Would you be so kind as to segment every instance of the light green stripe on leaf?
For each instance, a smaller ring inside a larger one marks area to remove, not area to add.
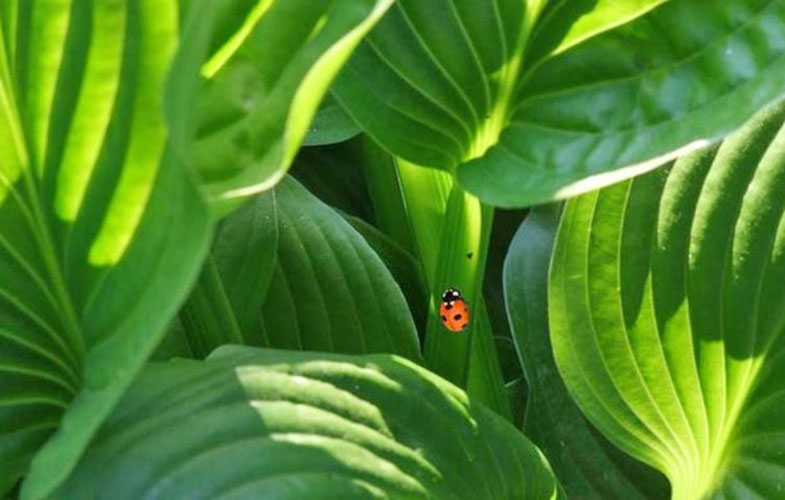
[[[108,0],[97,0],[93,6],[93,18],[101,21],[93,24],[93,31],[84,79],[75,113],[64,151],[62,164],[58,176],[55,209],[58,216],[67,221],[74,221],[80,209],[84,195],[99,156],[111,117],[119,84],[126,33],[127,7],[125,3]]]
[[[377,3],[375,7],[365,19],[328,49],[309,70],[295,94],[290,108],[285,131],[285,145],[283,163],[287,165],[292,162],[308,130],[309,125],[330,85],[350,55],[365,36],[379,20],[391,5],[393,1],[383,1]],[[316,26],[324,26],[325,16]]]
[[[408,360],[388,355],[349,356],[223,346],[204,361],[183,360],[151,365],[137,380],[73,474],[53,498],[99,498],[134,499],[154,495],[160,498],[332,498],[540,500],[561,498],[559,487],[544,456],[514,427],[452,385]],[[356,484],[370,485],[379,496],[357,491]]]
[[[138,71],[140,77],[136,96],[130,142],[123,171],[100,231],[90,250],[89,263],[98,266],[112,265],[120,259],[128,246],[144,212],[165,147],[167,134],[162,112],[163,85],[168,67],[177,45],[177,24],[178,14],[176,5],[170,3],[162,4],[156,0],[144,0],[139,7],[145,30],[141,35],[141,53],[149,54],[141,59]]]
[[[27,163],[26,152],[21,134],[9,68],[6,50],[4,45],[0,43],[0,187],[0,205],[1,207],[5,198]],[[0,39],[3,39],[3,27],[0,23]]]
[[[59,71],[64,55],[64,49],[70,18],[71,0],[35,0],[32,8],[29,51],[27,106],[27,118],[30,131],[31,148],[39,170],[43,168],[49,130],[49,126]]]
[[[202,75],[206,78],[210,79],[216,74],[237,51],[248,38],[251,34],[258,23],[273,4],[273,0],[261,0],[250,12],[240,28],[213,56],[209,61],[205,63],[202,69]]]
[[[780,103],[761,112],[717,148],[680,159],[669,168],[569,201],[557,236],[549,281],[549,321],[555,359],[570,394],[590,420],[619,448],[659,469],[670,479],[673,500],[704,498],[782,498],[784,462],[782,451],[785,359],[782,338],[785,333],[785,267],[779,246],[785,218],[785,202],[781,194],[785,188],[785,106]]]

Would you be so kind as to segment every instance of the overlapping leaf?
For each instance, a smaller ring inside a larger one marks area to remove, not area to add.
[[[516,346],[529,386],[524,430],[527,436],[544,451],[569,498],[595,499],[645,499],[659,500],[668,497],[668,483],[662,475],[625,455],[606,439],[587,421],[571,398],[557,371],[552,352],[548,329],[547,286],[549,264],[559,217],[559,207],[553,205],[535,208],[518,230],[505,261],[504,278],[505,297]]]
[[[27,470],[31,457],[59,426],[59,430],[35,460],[22,494],[30,499],[43,496],[67,474],[95,431],[153,349],[196,275],[208,246],[209,224],[207,209],[193,182],[185,175],[169,142],[163,111],[163,83],[179,39],[178,9],[174,1],[108,2],[35,1],[2,3],[0,49],[0,372],[0,491],[5,489]]]
[[[344,353],[396,353],[414,360],[420,359],[418,340],[412,318],[401,290],[384,264],[363,238],[340,215],[313,196],[292,178],[286,178],[275,188],[274,195],[262,198],[228,218],[220,230],[213,257],[192,299],[184,310],[184,318],[197,351],[203,355],[222,343],[234,341],[270,347]],[[222,325],[229,327],[237,324],[237,331],[216,339],[208,338]],[[268,205],[274,198],[274,210]]]
[[[670,168],[570,201],[565,209],[553,257],[549,297],[550,324],[555,357],[568,388],[586,415],[607,437],[626,452],[662,470],[672,482],[673,498],[782,498],[785,485],[783,396],[785,301],[785,106],[779,105],[760,114],[719,147],[681,159]]]
[[[3,371],[0,412],[0,490],[5,490],[27,469],[31,456],[59,424],[59,430],[35,459],[22,495],[33,499],[47,494],[70,470],[92,434],[159,340],[163,329],[186,294],[208,246],[210,219],[198,188],[181,166],[192,146],[194,132],[205,133],[205,114],[195,113],[200,69],[210,82],[202,100],[214,98],[220,85],[230,82],[264,86],[262,101],[245,101],[257,118],[243,122],[243,133],[253,133],[253,157],[275,157],[276,169],[284,169],[300,142],[329,82],[357,41],[386,8],[387,1],[326,2],[313,10],[311,2],[223,1],[210,2],[75,0],[8,1],[0,6],[0,289],[0,348]],[[248,162],[217,165],[210,175],[229,178]],[[267,55],[263,71],[247,62],[250,53]],[[257,120],[263,113],[277,124],[271,128]],[[236,77],[244,70],[257,71],[249,78]],[[287,64],[290,47],[299,55]],[[214,157],[197,154],[201,165]],[[205,139],[203,134],[194,149],[198,152]],[[173,67],[165,93],[163,83]],[[258,98],[259,88],[246,91]]]
[[[146,370],[104,427],[70,482],[59,493],[58,498],[187,498],[198,496],[213,498],[363,498],[548,499],[558,497],[556,482],[544,457],[516,429],[485,408],[473,404],[462,391],[407,360],[387,355],[355,357],[229,347],[220,349],[205,362],[184,361],[153,365]]]
[[[233,0],[233,8],[225,11],[224,26],[238,26],[237,30],[223,36],[216,35],[216,49],[202,70],[207,82],[198,112],[199,124],[191,157],[206,185],[213,201],[222,210],[234,204],[230,201],[269,189],[283,177],[307,134],[312,120],[333,79],[359,42],[392,4],[392,0],[260,0],[253,2]]]
[[[525,206],[563,198],[616,182],[659,165],[681,152],[693,149],[732,131],[763,106],[785,93],[780,75],[785,71],[785,3],[780,0],[697,2],[690,0],[569,2],[440,0],[436,1],[401,0],[395,6],[361,46],[337,82],[336,95],[362,127],[392,153],[420,165],[456,170],[460,183],[490,205]]]
[[[428,289],[421,272],[421,267],[415,258],[380,230],[357,217],[345,216],[345,218],[352,226],[365,240],[382,260],[399,286],[407,302],[409,309],[418,331],[424,334],[428,311]]]

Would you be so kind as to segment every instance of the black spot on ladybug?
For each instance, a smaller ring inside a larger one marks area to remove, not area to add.
[[[473,256],[473,252],[468,252],[466,255],[467,259],[471,260]]]
[[[442,322],[443,321],[447,321],[447,317],[445,315],[441,315]]]
[[[466,322],[461,325],[461,329],[465,329],[468,324],[468,321]]]
[[[460,314],[456,314],[455,313],[454,318],[456,321],[461,319],[462,317],[462,315]]]
[[[449,310],[453,308],[453,304],[454,303],[450,302],[445,305],[445,307],[448,311]]]

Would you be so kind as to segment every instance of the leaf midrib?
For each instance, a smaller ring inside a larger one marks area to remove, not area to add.
[[[524,69],[525,53],[535,25],[544,8],[546,2],[539,0],[535,0],[526,3],[523,22],[513,51],[503,67],[499,87],[499,93],[492,107],[489,117],[482,122],[467,155],[463,160],[464,163],[483,156],[489,148],[498,143],[502,132],[507,125],[517,106],[513,107],[512,102],[519,85],[519,81]]]

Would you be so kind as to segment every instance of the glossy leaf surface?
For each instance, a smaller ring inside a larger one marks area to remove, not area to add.
[[[456,171],[460,184],[487,203],[499,206],[527,206],[576,195],[645,172],[686,151],[693,150],[734,130],[762,107],[785,93],[780,75],[785,71],[785,3],[781,1],[754,1],[696,2],[691,0],[596,2],[552,2],[501,0],[489,2],[401,0],[395,6],[361,46],[337,82],[336,95],[363,128],[393,154],[416,164]]]
[[[782,334],[785,329],[785,197],[785,106],[780,105],[763,112],[716,148],[681,159],[671,167],[568,202],[556,242],[549,287],[550,326],[556,362],[570,392],[589,419],[619,448],[661,470],[671,480],[674,499],[710,497],[773,498],[782,497],[783,461],[782,375],[785,368]]]
[[[382,16],[393,0],[258,0],[254,2],[235,2],[235,8],[227,11],[221,27],[237,25],[239,29],[230,36],[216,35],[214,55],[202,66],[206,82],[198,111],[199,125],[191,157],[206,185],[212,199],[221,212],[234,205],[236,200],[268,189],[276,184],[285,174],[307,134],[312,121],[333,79],[362,38]]]
[[[485,408],[472,403],[462,391],[409,361],[386,355],[356,357],[223,347],[205,362],[183,361],[153,365],[146,370],[103,430],[69,484],[59,492],[59,498],[185,498],[203,495],[212,498],[315,498],[328,494],[336,498],[364,498],[548,499],[557,497],[556,483],[543,456],[516,429]]]
[[[48,442],[36,457],[22,491],[23,498],[43,498],[72,468],[89,440],[160,340],[166,325],[186,295],[206,253],[210,227],[207,208],[197,188],[180,164],[178,153],[170,143],[164,113],[163,91],[167,71],[179,43],[178,7],[174,1],[108,2],[39,1],[31,2],[4,2],[0,17],[0,171],[0,423],[0,491],[26,471],[31,458],[43,443]],[[188,116],[168,115],[187,129]]]
[[[669,497],[667,481],[662,475],[625,455],[599,433],[586,419],[570,396],[558,373],[552,351],[548,327],[547,284],[549,265],[559,218],[560,207],[555,205],[534,208],[516,233],[505,262],[504,277],[505,298],[516,346],[528,383],[524,432],[546,454],[565,491],[570,498],[596,499],[661,499]]]
[[[383,262],[358,232],[336,212],[308,192],[295,179],[288,177],[276,187],[273,196],[267,195],[227,218],[220,228],[212,259],[215,267],[204,272],[216,275],[207,282],[202,281],[195,291],[209,299],[189,302],[184,311],[186,317],[197,318],[196,323],[185,321],[196,350],[202,356],[224,342],[242,342],[260,346],[352,354],[390,352],[416,360],[420,359],[418,339],[412,318],[400,288]],[[220,324],[237,326],[238,331],[208,338]],[[274,207],[269,207],[269,200],[274,200]],[[207,317],[203,324],[197,319]]]

